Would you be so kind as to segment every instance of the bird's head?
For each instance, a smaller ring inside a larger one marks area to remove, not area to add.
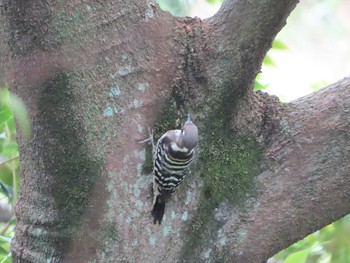
[[[197,146],[199,138],[198,135],[198,130],[195,124],[191,121],[190,114],[188,114],[188,118],[183,127],[181,130],[180,138],[179,139],[179,143],[178,143],[180,147],[185,147],[190,150],[191,150]]]

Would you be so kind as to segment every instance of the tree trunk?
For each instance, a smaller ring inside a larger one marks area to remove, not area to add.
[[[262,262],[295,241],[350,212],[349,172],[350,79],[346,79],[309,96],[287,104],[281,104],[274,96],[252,91],[252,84],[273,39],[296,4],[298,0],[225,1],[220,11],[211,19],[176,18],[163,11],[152,1],[24,1],[0,1],[0,61],[4,71],[0,73],[0,81],[9,83],[11,90],[22,98],[28,107],[33,128],[32,139],[26,142],[18,132],[21,163],[21,180],[20,195],[16,209],[17,223],[12,249],[14,262],[233,262]],[[152,174],[150,147],[136,143],[148,136],[147,127],[154,128],[156,139],[166,130],[174,128],[179,118],[182,122],[187,112],[191,112],[201,137],[197,160],[191,173],[167,206],[162,226],[153,225],[150,213],[152,198],[151,188]]]

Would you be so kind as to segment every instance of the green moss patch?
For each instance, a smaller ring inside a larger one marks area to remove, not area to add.
[[[191,262],[199,258],[201,252],[199,248],[207,247],[212,240],[216,240],[217,230],[225,223],[216,221],[214,215],[214,211],[222,202],[227,201],[233,205],[243,206],[245,198],[254,193],[254,178],[260,169],[259,167],[261,150],[258,142],[252,139],[246,138],[236,138],[233,131],[229,131],[227,122],[223,121],[218,121],[211,124],[207,129],[209,131],[201,142],[201,150],[200,163],[203,168],[203,175],[204,186],[201,194],[199,207],[197,213],[190,223],[188,237],[189,237],[184,246],[181,262]]]
[[[37,180],[50,181],[47,187],[39,187],[40,191],[43,191],[43,195],[52,196],[54,200],[54,209],[57,210],[57,216],[54,228],[60,235],[61,239],[57,241],[57,246],[63,246],[58,250],[64,252],[69,249],[70,243],[73,238],[77,236],[84,218],[83,216],[89,208],[93,191],[96,181],[101,173],[101,161],[96,158],[96,154],[90,152],[86,146],[86,142],[84,138],[84,126],[81,120],[76,116],[76,112],[73,108],[78,102],[72,91],[73,89],[70,80],[72,73],[62,72],[45,82],[43,92],[38,103],[39,114],[38,115],[40,131],[38,133],[40,137],[40,146],[38,159],[42,160],[43,172],[45,177]]]
[[[258,171],[257,166],[257,162],[260,158],[260,150],[257,142],[249,139],[237,139],[221,137],[216,137],[215,133],[211,133],[208,139],[204,144],[204,149],[202,155],[202,159],[205,160],[204,191],[205,198],[215,206],[219,205],[222,201],[226,199],[231,202],[236,203],[253,191],[253,179]]]

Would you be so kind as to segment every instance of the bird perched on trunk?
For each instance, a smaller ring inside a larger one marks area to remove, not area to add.
[[[187,120],[181,130],[170,130],[161,136],[156,145],[154,151],[154,167],[153,190],[153,206],[152,215],[154,219],[154,224],[158,223],[161,224],[165,209],[165,204],[170,197],[177,189],[182,182],[188,172],[194,157],[195,149],[198,143],[198,130],[195,124],[191,120],[189,113]]]

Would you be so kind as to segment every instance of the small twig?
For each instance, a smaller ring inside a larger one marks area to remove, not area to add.
[[[8,229],[12,224],[11,223],[12,219],[14,219],[14,218],[13,216],[2,230],[1,229],[0,235],[4,235]]]
[[[10,252],[0,263],[4,263],[8,257],[9,258],[11,255],[11,254]]]
[[[10,162],[19,158],[19,156],[15,156],[15,157],[9,159],[4,161],[5,162],[0,163],[0,166],[4,165],[9,162]]]

